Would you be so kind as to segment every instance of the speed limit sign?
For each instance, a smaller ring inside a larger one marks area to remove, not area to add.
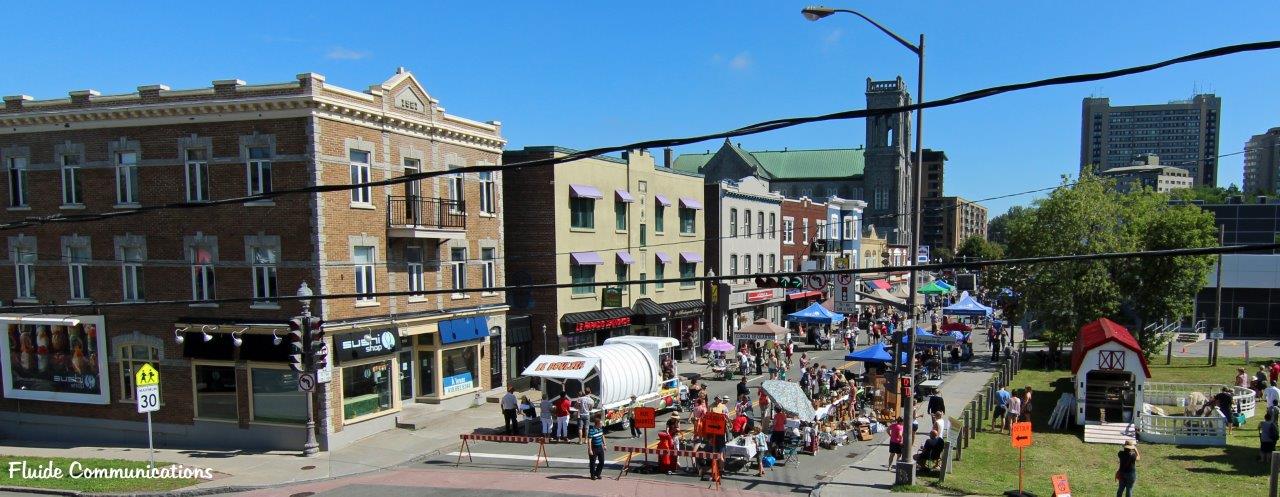
[[[138,386],[136,389],[137,413],[146,413],[158,411],[160,409],[159,400],[159,385],[147,385],[145,386]]]

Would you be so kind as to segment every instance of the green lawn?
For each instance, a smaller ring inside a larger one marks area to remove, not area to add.
[[[52,458],[7,456],[0,455],[0,485],[22,487],[81,491],[82,492],[151,492],[171,490],[192,485],[201,481],[194,478],[72,478],[72,462],[79,462],[79,467],[74,472],[81,474],[87,469],[91,470],[115,468],[147,468],[148,462],[104,459]],[[11,478],[11,463],[25,461],[29,471],[35,471],[39,467],[47,466],[51,460],[54,466],[62,470],[62,478],[23,478],[21,474],[15,472]],[[165,468],[171,464],[156,462],[156,468]]]
[[[1257,427],[1263,412],[1260,408],[1246,425],[1229,435],[1227,447],[1191,447],[1142,443],[1135,495],[1158,495],[1164,497],[1242,496],[1264,495],[1268,484],[1268,466],[1256,461],[1258,444]],[[1042,432],[1061,393],[1071,391],[1070,371],[1041,371],[1025,369],[1014,378],[1013,386],[1033,386],[1035,399],[1033,446],[1025,451],[1024,475],[1025,488],[1040,495],[1051,495],[1050,475],[1064,473],[1068,475],[1073,495],[1094,496],[1112,495],[1115,491],[1114,473],[1119,445],[1083,444],[1081,428],[1060,432]],[[1010,446],[1008,435],[981,433],[963,453],[963,460],[956,463],[954,472],[937,488],[943,491],[982,495],[998,495],[1017,486],[1018,451]],[[1231,384],[1236,367],[1245,366],[1244,359],[1220,359],[1218,367],[1208,367],[1205,359],[1175,359],[1167,367],[1161,357],[1151,365],[1152,381]],[[1257,358],[1247,369],[1251,374],[1264,359]],[[931,483],[937,481],[927,475],[923,480]]]

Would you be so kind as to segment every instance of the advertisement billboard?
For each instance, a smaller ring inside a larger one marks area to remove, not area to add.
[[[8,352],[0,365],[3,369],[3,393],[6,398],[89,404],[108,404],[110,388],[106,362],[107,358],[105,320],[103,316],[25,315],[0,315],[0,323],[7,331],[0,336],[0,344]]]

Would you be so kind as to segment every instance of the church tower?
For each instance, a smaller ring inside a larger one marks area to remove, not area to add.
[[[864,154],[864,199],[868,204],[865,217],[867,225],[872,225],[892,243],[901,244],[909,240],[910,220],[909,214],[912,207],[912,193],[910,189],[910,121],[908,112],[900,112],[896,114],[873,116],[866,119],[866,146]],[[903,79],[899,76],[895,81],[873,81],[867,77],[866,97],[868,109],[894,108],[912,104]]]

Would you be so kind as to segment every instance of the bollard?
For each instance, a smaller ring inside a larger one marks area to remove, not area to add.
[[[980,391],[974,407],[978,416],[977,423],[980,427],[986,420],[987,411],[984,409],[985,403],[986,392]]]
[[[1173,347],[1173,341],[1170,341],[1168,345],[1166,359],[1166,365],[1170,365],[1171,364],[1171,360]]]
[[[970,411],[972,414],[972,422],[970,425],[970,438],[976,438],[981,421],[980,420],[980,412],[978,400],[973,400],[970,404]]]
[[[961,459],[962,450],[968,446],[969,432],[967,423],[961,426],[961,433],[957,440],[957,445],[960,450],[957,451],[957,460]],[[965,413],[965,419],[969,418],[968,417],[968,413]]]
[[[1273,497],[1280,497],[1280,469],[1280,452],[1273,452],[1271,457],[1270,466],[1270,475],[1268,496]]]

